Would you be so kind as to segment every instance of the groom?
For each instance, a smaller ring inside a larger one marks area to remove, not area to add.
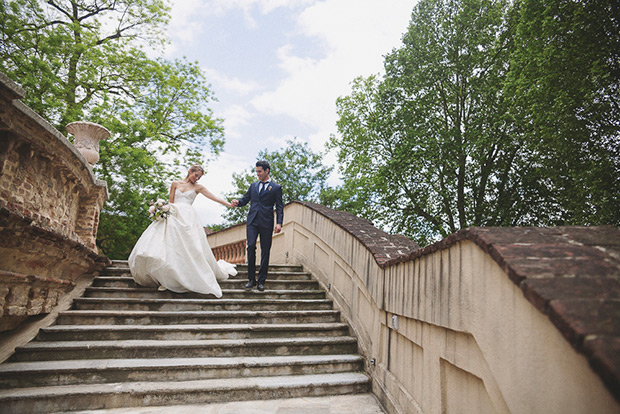
[[[252,183],[244,196],[239,200],[231,200],[234,207],[241,207],[251,202],[250,210],[248,214],[246,232],[247,236],[248,282],[244,288],[251,289],[258,284],[257,289],[262,292],[266,281],[269,262],[270,250],[272,242],[272,233],[280,233],[282,225],[283,217],[282,187],[270,179],[270,164],[266,161],[257,161],[256,166],[256,173],[259,181]],[[257,281],[255,277],[256,269],[256,241],[260,234],[261,260]],[[274,229],[274,204],[276,212],[276,223]]]

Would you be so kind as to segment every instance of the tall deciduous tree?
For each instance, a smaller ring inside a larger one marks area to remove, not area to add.
[[[620,5],[610,0],[583,2],[568,0],[524,0],[513,2],[489,0],[421,0],[414,10],[402,47],[389,54],[385,60],[386,77],[354,80],[352,94],[338,100],[340,138],[332,138],[332,145],[338,149],[345,183],[339,191],[350,196],[341,206],[395,230],[409,235],[424,243],[469,225],[501,225],[620,224],[620,101],[618,97],[620,69]]]
[[[332,139],[332,145],[338,148],[346,188],[365,188],[365,193],[355,212],[374,221],[378,220],[391,229],[417,238],[422,242],[472,224],[499,223],[506,220],[515,224],[522,221],[528,210],[527,206],[515,206],[513,162],[519,146],[510,135],[510,126],[504,121],[505,103],[502,97],[502,80],[509,68],[507,2],[487,0],[421,0],[414,9],[410,25],[403,39],[403,46],[389,54],[385,61],[386,76],[383,80],[371,77],[354,81],[352,94],[337,101],[339,117],[338,126],[341,137]],[[511,216],[505,217],[506,210],[510,210]]]
[[[44,2],[32,0],[0,0],[0,70],[21,84],[28,93],[24,102],[62,130],[69,122],[84,119],[102,124],[112,132],[112,136],[101,144],[101,160],[94,168],[108,183],[111,198],[102,211],[97,243],[104,253],[114,258],[126,257],[140,234],[149,222],[144,209],[150,199],[166,194],[165,184],[180,166],[205,160],[212,154],[217,154],[223,146],[223,130],[220,122],[207,107],[213,96],[198,65],[183,60],[173,61],[149,57],[143,50],[147,46],[155,49],[165,43],[163,30],[168,20],[169,7],[164,0],[107,0],[97,1],[51,0]]]
[[[2,20],[2,45],[0,51],[2,70],[23,85],[27,92],[26,101],[32,109],[61,128],[80,117],[108,94],[136,96],[144,79],[142,67],[148,60],[140,49],[138,41],[148,45],[163,44],[162,29],[168,21],[168,8],[163,0],[87,1],[63,0],[50,0],[46,2],[31,0],[3,0],[0,4],[0,16]]]
[[[287,141],[286,146],[279,150],[271,152],[264,150],[259,152],[257,160],[267,160],[270,165],[270,177],[283,187],[283,200],[285,204],[293,200],[318,202],[324,192],[328,189],[327,180],[333,168],[323,165],[323,154],[313,152],[308,144],[295,139]],[[233,175],[233,184],[236,190],[226,196],[228,198],[239,198],[245,194],[251,184],[257,180],[253,166],[247,171]],[[230,225],[245,221],[248,209],[238,208],[225,211],[225,218]]]
[[[620,3],[612,0],[583,1],[563,0],[520,0],[515,3],[515,14],[518,18],[514,51],[507,86],[507,96],[513,98],[511,109],[515,125],[525,137],[531,150],[536,156],[551,189],[549,199],[556,207],[556,214],[551,215],[550,224],[620,224]]]

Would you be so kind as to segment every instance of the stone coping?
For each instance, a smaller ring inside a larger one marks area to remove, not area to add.
[[[5,88],[5,93],[9,99],[21,99],[25,97],[26,93],[24,89],[20,85],[13,81],[4,73],[0,72],[0,85]]]
[[[412,252],[420,249],[419,245],[405,236],[389,234],[375,227],[371,222],[344,211],[339,211],[315,203],[295,200],[286,204],[285,207],[292,204],[300,204],[313,210],[328,218],[340,227],[360,241],[373,255],[378,265],[385,268],[387,262],[401,257],[405,257]],[[246,225],[246,221],[212,233],[210,234],[215,234]]]
[[[218,233],[230,230],[231,229],[243,226],[246,226],[246,222],[245,221],[237,224],[235,224],[230,226],[216,231],[211,231],[208,235],[218,234]]]
[[[415,252],[420,250],[420,246],[412,240],[402,235],[393,235],[385,232],[375,227],[371,222],[344,211],[335,210],[312,202],[297,201],[293,201],[287,204],[297,203],[307,207],[315,211],[328,218],[362,243],[371,253],[374,257],[377,264],[382,268],[384,268],[400,258],[408,257]]]
[[[339,211],[311,202],[293,201],[287,204],[300,204],[326,217],[358,240],[373,254],[378,265],[383,268],[410,261],[444,250],[463,241],[473,242],[491,257],[506,273],[512,282],[521,289],[526,299],[547,316],[575,350],[584,355],[615,398],[620,402],[620,229],[612,226],[514,227],[475,227],[461,230],[436,243],[421,248],[413,241],[403,236],[388,234],[376,228],[368,221],[343,211]]]
[[[8,281],[15,283],[20,283],[32,285],[37,284],[38,286],[53,287],[59,287],[67,291],[71,289],[75,286],[75,283],[71,281],[52,278],[34,275],[18,273],[16,272],[1,270],[0,268],[0,280],[6,283]]]
[[[82,171],[89,177],[90,181],[94,186],[103,188],[105,195],[105,200],[109,199],[109,195],[106,182],[96,178],[90,165],[84,157],[64,135],[55,128],[47,121],[19,100],[25,97],[25,92],[21,86],[12,80],[4,73],[0,72],[0,97],[11,100],[13,107],[20,112],[47,134],[52,136],[76,157],[79,159],[82,166]]]

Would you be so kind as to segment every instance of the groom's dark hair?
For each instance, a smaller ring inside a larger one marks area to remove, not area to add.
[[[261,160],[256,162],[256,167],[260,167],[264,169],[262,170],[270,170],[270,166],[268,162],[265,160]]]

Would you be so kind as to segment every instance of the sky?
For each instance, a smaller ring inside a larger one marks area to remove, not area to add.
[[[247,171],[253,166],[260,150],[276,151],[285,146],[287,140],[295,138],[308,143],[314,152],[325,152],[324,146],[331,134],[337,134],[336,98],[351,93],[351,83],[356,77],[382,73],[384,56],[401,45],[401,39],[407,28],[416,0],[173,0],[168,35],[171,42],[166,49],[166,57],[171,59],[185,57],[190,61],[197,61],[204,72],[217,101],[209,104],[216,117],[223,119],[226,143],[222,155],[207,165],[207,172],[199,182],[216,195],[222,196],[233,191],[232,174]],[[222,214],[227,208],[200,195],[194,203],[204,225],[223,223]],[[336,165],[335,153],[330,153],[323,158],[326,165]],[[329,181],[330,186],[339,184],[338,176],[335,172]]]

